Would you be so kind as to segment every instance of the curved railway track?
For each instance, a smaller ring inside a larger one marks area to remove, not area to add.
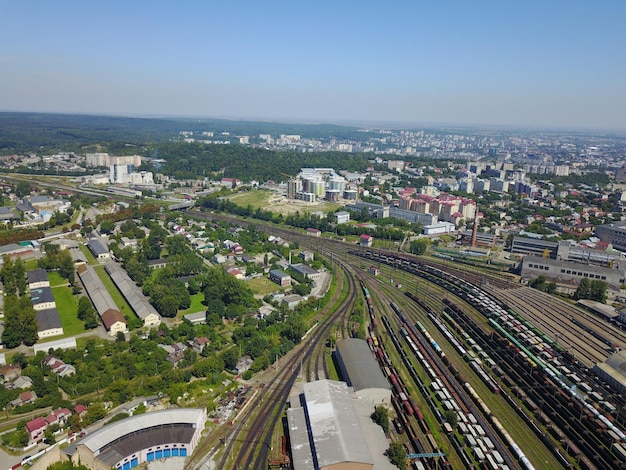
[[[337,261],[338,266],[342,273],[338,278],[343,277],[342,283],[347,282],[347,294],[334,313],[319,324],[305,340],[305,344],[290,362],[296,366],[288,367],[277,376],[272,384],[275,388],[265,400],[258,403],[256,412],[251,412],[242,423],[250,423],[245,430],[245,438],[230,439],[230,448],[225,448],[219,468],[266,468],[270,451],[272,436],[277,425],[281,419],[283,407],[287,403],[289,394],[300,372],[297,364],[301,361],[306,361],[308,370],[308,379],[320,378],[320,370],[325,371],[324,350],[324,342],[332,328],[334,323],[340,321],[344,328],[352,305],[359,292],[355,276],[342,261]],[[234,466],[229,467],[226,460],[233,445],[236,440],[241,440],[245,445],[240,446]],[[340,284],[336,292],[341,293]],[[324,361],[324,367],[319,366]],[[244,431],[243,427],[237,431]],[[312,369],[311,364],[316,366]]]
[[[596,363],[605,361],[612,352],[610,346],[588,333],[572,322],[571,317],[581,321],[587,320],[580,310],[566,303],[531,288],[522,288],[515,291],[495,291],[494,293],[500,300],[508,305],[518,313],[533,323],[566,349],[571,348],[579,360],[587,367],[593,367]],[[610,330],[609,325],[605,324],[600,332],[618,343],[624,338],[623,332],[617,329],[618,335],[614,336]],[[592,324],[595,329],[599,330],[600,326]]]
[[[448,263],[433,262],[421,258],[411,257],[412,262],[426,264],[444,270],[469,282],[479,287],[489,286],[486,290],[512,308],[524,317],[524,311],[514,301],[523,303],[532,310],[540,311],[548,306],[559,316],[565,317],[563,322],[569,322],[557,327],[557,323],[552,326],[554,334],[559,330],[571,336],[575,336],[572,330],[575,324],[570,321],[566,313],[566,307],[554,305],[546,301],[535,298],[535,292],[530,296],[522,289],[509,289],[512,285],[509,279],[476,272],[469,272],[455,268]],[[241,448],[246,447],[245,451],[239,451],[236,467],[221,466],[220,468],[265,468],[269,452],[272,432],[264,429],[269,428],[273,431],[277,424],[281,414],[275,411],[278,404],[282,405],[286,400],[289,388],[278,384],[276,388],[276,393],[269,396],[266,402],[274,400],[278,401],[273,406],[264,408],[252,419],[251,424],[244,435],[242,428],[239,435],[251,436],[258,435],[258,439],[249,443],[244,439],[232,438],[247,443]],[[346,262],[350,256],[346,254],[346,244],[341,242],[324,240],[323,242],[292,231],[277,228],[269,225],[271,232],[299,242],[304,246],[319,252],[326,252],[326,254],[336,258],[338,263],[356,266],[360,263],[362,268],[363,260]],[[299,350],[298,357],[302,357],[308,352],[310,356],[307,365],[307,376],[310,380],[329,375],[325,369],[324,350],[324,345],[316,351],[312,342],[320,342],[326,339],[325,335],[332,327],[330,321],[319,326],[311,334],[311,342]],[[581,348],[581,357],[586,357],[586,362],[590,362],[598,355],[607,355],[606,349],[608,345],[600,345],[597,341],[589,340],[590,336],[585,341],[585,336],[579,332],[577,341],[588,344]],[[601,325],[593,318],[582,318],[584,323],[595,329],[599,329]],[[280,376],[286,381],[294,381],[298,371],[292,370]],[[441,305],[441,298],[434,293],[427,296],[428,302],[437,305]],[[616,343],[624,345],[626,337],[621,331],[617,330],[614,335],[617,339]],[[401,260],[388,263],[391,267],[398,267],[393,264],[401,264],[403,256],[399,257],[394,253],[390,252],[386,255],[392,255]],[[344,337],[347,330],[344,316],[341,326]],[[546,329],[538,323],[538,317],[533,317],[532,321],[541,329]],[[545,387],[542,383],[530,384],[530,387]],[[428,447],[429,442],[425,442],[424,449],[433,449],[432,445]],[[356,250],[364,251],[367,249],[351,246]],[[343,315],[347,315],[348,308],[346,304]],[[540,457],[531,452],[533,460]],[[510,434],[522,432],[517,428]],[[225,219],[241,223],[226,216]],[[439,333],[433,328],[433,336]],[[268,386],[265,395],[272,390]],[[338,312],[335,320],[339,319],[340,314]],[[580,414],[578,422],[584,417]],[[590,456],[599,457],[592,452]],[[228,452],[224,452],[224,456],[228,457]],[[558,408],[554,413],[561,413]],[[499,411],[494,405],[494,411]],[[381,249],[378,253],[385,253]],[[601,328],[602,333],[607,332]],[[554,414],[553,420],[558,416]],[[352,271],[351,266],[347,271]],[[591,438],[588,442],[595,441]],[[376,264],[373,259],[371,263]]]

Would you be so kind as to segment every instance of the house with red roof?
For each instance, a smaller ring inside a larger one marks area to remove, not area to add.
[[[38,397],[35,391],[27,391],[19,394],[18,398],[14,399],[16,400],[11,401],[11,406],[15,407],[30,403],[33,403]]]
[[[79,416],[82,417],[87,410],[87,408],[85,405],[79,404],[74,408],[74,412]]]
[[[44,434],[48,424],[44,418],[38,417],[26,423],[26,430],[29,435],[30,440],[34,441],[38,441],[43,439]]]
[[[365,234],[363,234],[359,236],[360,245],[363,246],[371,247],[373,242],[373,237],[369,235]]]

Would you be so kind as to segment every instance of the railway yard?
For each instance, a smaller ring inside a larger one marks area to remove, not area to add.
[[[398,255],[390,255],[368,251],[359,255],[395,268],[405,269],[442,288],[447,292],[441,300],[443,308],[439,313],[424,301],[424,295],[408,294],[425,312],[434,327],[442,332],[445,339],[435,338],[429,327],[417,322],[417,328],[439,357],[450,364],[447,371],[433,368],[435,375],[456,377],[456,385],[448,381],[461,398],[458,384],[462,384],[468,394],[482,411],[482,415],[490,421],[495,431],[489,442],[494,445],[499,436],[521,468],[555,468],[547,460],[539,461],[526,455],[523,441],[516,442],[504,428],[496,412],[483,400],[490,392],[473,393],[474,386],[466,381],[466,372],[458,369],[452,361],[450,352],[443,347],[446,343],[469,363],[476,375],[492,394],[500,395],[543,443],[546,448],[550,448],[560,467],[599,468],[624,468],[623,418],[614,412],[624,407],[623,398],[616,394],[589,372],[591,359],[604,360],[621,338],[621,330],[617,329],[614,335],[608,335],[615,329],[607,323],[601,334],[590,334],[591,327],[600,328],[586,313],[557,300],[549,302],[539,300],[526,288],[506,289],[490,286],[488,291],[481,288],[430,263],[419,263]],[[538,323],[552,314],[561,318],[561,331],[567,341],[566,349],[541,331]],[[472,450],[475,465],[480,460],[486,468],[501,468],[502,464],[488,459],[489,454],[480,445]],[[517,300],[516,309],[487,293],[497,290]],[[461,413],[465,412],[458,400],[456,406],[444,403],[442,409],[451,408]],[[465,443],[473,444],[476,438],[468,427]],[[516,312],[534,308],[535,312],[526,318]],[[577,355],[578,351],[585,352],[589,363],[582,362]],[[463,430],[468,426],[463,421],[459,413],[459,429]],[[505,454],[498,449],[501,459]]]
[[[517,284],[511,277],[464,269],[453,264],[308,237],[297,232],[272,227],[271,232],[316,251],[333,262],[338,284],[336,294],[301,344],[274,369],[266,371],[266,377],[231,426],[212,433],[202,445],[219,468],[289,468],[288,437],[281,419],[291,389],[296,382],[329,378],[333,373],[326,339],[348,337],[354,329],[349,323],[350,313],[358,295],[366,300],[368,318],[367,341],[392,389],[390,440],[402,443],[413,468],[525,468],[561,468],[606,469],[626,468],[624,398],[591,373],[590,368],[626,343],[626,334],[610,323],[561,300]],[[203,460],[197,457],[187,468],[201,468]],[[368,266],[378,266],[379,277],[368,273]]]

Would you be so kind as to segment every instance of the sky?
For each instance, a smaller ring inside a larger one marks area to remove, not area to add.
[[[286,121],[343,123],[353,122],[602,129],[626,129],[626,0],[482,1],[367,1],[252,1],[168,1],[0,0],[0,110],[144,116],[174,116]]]

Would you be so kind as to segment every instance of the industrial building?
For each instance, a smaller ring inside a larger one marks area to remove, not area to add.
[[[327,469],[332,470],[391,470],[395,468],[384,454],[389,445],[381,427],[374,424],[369,416],[375,408],[356,397],[346,383],[332,380],[320,380],[303,384],[303,393],[292,395],[287,416],[293,469],[300,470]]]
[[[620,270],[569,261],[565,261],[535,256],[526,256],[521,264],[521,272],[522,282],[531,280],[540,276],[544,276],[549,282],[554,282],[558,285],[563,286],[568,286],[572,291],[576,289],[581,279],[586,278],[590,280],[599,280],[603,281],[607,284],[607,288],[613,290],[619,290],[621,284],[624,278],[624,273]]]
[[[121,266],[115,262],[110,262],[105,265],[105,269],[113,281],[128,303],[133,309],[136,315],[144,321],[144,326],[148,327],[160,325],[162,318],[146,297],[141,290],[132,280]]]
[[[626,396],[626,349],[613,354],[607,358],[605,362],[596,364],[592,370],[596,375],[613,387],[624,396]]]
[[[611,243],[616,250],[626,251],[626,223],[612,223],[610,224],[600,225],[596,227],[596,236],[606,243]]]
[[[355,338],[349,338],[338,342],[335,354],[340,370],[342,376],[349,386],[353,387],[355,395],[361,399],[365,399],[371,402],[372,406],[376,404],[391,404],[391,388],[381,371],[366,341]]]
[[[62,452],[75,463],[81,463],[91,469],[98,470],[107,470],[113,469],[128,470],[146,462],[174,457],[185,457],[192,454],[199,441],[207,419],[206,409],[177,408],[140,414],[110,424],[69,445]]]
[[[111,336],[115,336],[120,331],[125,332],[127,322],[119,310],[116,304],[92,266],[86,264],[82,264],[77,268],[77,272],[86,291],[105,327]]]

